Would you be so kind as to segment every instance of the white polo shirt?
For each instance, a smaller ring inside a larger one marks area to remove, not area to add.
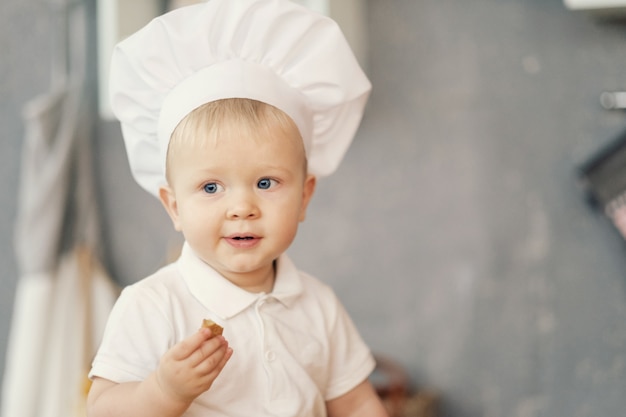
[[[157,366],[164,352],[199,329],[203,318],[210,318],[223,325],[225,337],[234,351],[233,356],[209,390],[197,398],[184,416],[227,416],[231,417],[294,416],[326,416],[325,401],[341,396],[366,379],[375,367],[374,359],[332,289],[315,278],[298,271],[285,254],[278,259],[275,286],[271,294],[246,292],[228,281],[202,261],[185,245],[178,261],[161,269],[149,277],[124,289],[110,316],[100,348],[94,360],[90,377],[98,376],[119,383],[145,379]]]

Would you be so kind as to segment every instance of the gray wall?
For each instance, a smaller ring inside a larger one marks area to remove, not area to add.
[[[623,416],[626,405],[626,255],[624,242],[607,220],[587,206],[576,183],[576,167],[626,129],[626,113],[604,111],[597,102],[601,91],[626,88],[626,24],[602,23],[565,9],[561,0],[369,0],[370,46],[369,72],[375,88],[361,130],[345,162],[335,176],[321,181],[312,208],[291,253],[301,267],[334,285],[371,348],[398,361],[408,369],[415,386],[439,389],[443,396],[443,415],[456,417]],[[18,108],[47,86],[47,19],[38,0],[4,0],[0,5],[0,120],[4,134],[0,165],[3,180],[0,255],[3,266],[0,323],[0,353],[4,352],[16,272],[11,245],[20,140],[23,131]],[[131,181],[117,124],[100,122],[95,140],[109,272],[121,283],[134,282],[166,261],[168,248],[179,243],[159,205]]]

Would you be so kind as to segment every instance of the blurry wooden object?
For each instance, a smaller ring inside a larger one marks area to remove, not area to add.
[[[381,355],[375,355],[377,366],[372,378],[372,382],[377,392],[391,417],[438,417],[438,408],[439,396],[435,391],[422,389],[413,391],[411,388],[408,376],[405,370],[398,364],[394,361]]]
[[[579,183],[586,193],[587,199],[591,206],[601,211],[614,225],[622,237],[626,239],[626,132],[623,132],[607,146],[589,159],[580,169],[579,176]]]

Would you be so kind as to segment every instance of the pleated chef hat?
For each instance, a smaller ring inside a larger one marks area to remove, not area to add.
[[[206,3],[180,8],[154,19],[146,26],[117,45],[112,56],[110,87],[113,112],[120,121],[132,172],[137,182],[150,193],[158,196],[158,188],[165,183],[165,158],[170,137],[177,124],[191,111],[207,102],[228,98],[250,98],[270,104],[287,113],[298,127],[304,142],[310,173],[320,176],[329,175],[337,168],[356,132],[371,88],[369,81],[359,66],[340,29],[334,21],[288,0],[210,0]]]

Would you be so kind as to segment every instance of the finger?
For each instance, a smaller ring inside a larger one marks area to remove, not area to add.
[[[170,352],[174,360],[183,360],[188,358],[201,347],[203,343],[204,343],[212,337],[210,330],[206,329],[201,329],[201,330],[193,334],[172,347]]]
[[[201,373],[205,376],[202,378],[206,381],[212,381],[216,379],[232,356],[233,352],[232,348],[226,348],[222,357],[217,359],[217,363],[213,362],[213,358],[209,359],[205,362],[201,364],[198,368],[204,368]]]
[[[207,374],[212,372],[215,370],[221,370],[225,364],[228,359],[229,355],[232,355],[232,349],[228,347],[226,341],[224,344],[219,346],[216,350],[212,352],[196,365],[196,369],[203,374]]]
[[[226,353],[218,366],[220,373],[225,366],[228,361],[229,361],[233,354],[233,349],[229,347],[227,347]]]
[[[227,341],[221,336],[215,336],[217,337],[212,337],[201,344],[201,345],[194,353],[189,356],[189,362],[191,366],[195,367],[197,366],[208,358],[212,356],[217,352],[223,348],[224,352],[228,345]]]

